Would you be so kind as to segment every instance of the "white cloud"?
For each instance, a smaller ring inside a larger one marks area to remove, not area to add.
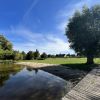
[[[42,35],[38,37],[36,34],[34,34],[36,38],[34,38],[34,41],[30,41],[30,40],[29,38],[29,42],[23,43],[18,43],[14,44],[14,49],[21,50],[19,51],[25,50],[26,51],[33,50],[34,52],[35,49],[39,49],[40,52],[45,52],[53,54],[66,52],[71,50],[69,48],[69,43],[60,38],[61,37],[52,38],[50,38],[54,36],[49,36],[48,38],[48,35],[45,35],[45,38],[43,34],[43,37]],[[45,39],[42,39],[43,38]],[[35,41],[37,42],[34,42]]]
[[[64,39],[57,38],[53,37],[55,38],[50,38],[50,39],[55,42],[48,42],[44,45],[45,46],[40,48],[44,51],[48,51],[48,53],[53,53],[53,54],[66,52],[69,51],[69,43],[65,41],[62,40]]]
[[[24,43],[15,44],[14,49],[16,49],[22,51],[23,51],[23,50],[27,52],[27,51],[31,50],[35,51],[37,48],[41,53],[44,52],[45,52],[49,54],[50,53],[51,54],[62,53],[66,53],[70,52],[69,45],[70,44],[66,42],[59,38],[53,38],[53,40],[51,41],[45,41],[45,43],[41,43],[40,45],[32,43],[32,42],[27,43],[23,44]]]
[[[26,12],[23,17],[23,20],[27,19],[25,18],[29,16],[33,8],[36,6],[39,1],[40,0],[33,0],[32,4],[30,6]]]
[[[41,33],[37,33],[33,32],[32,31],[25,28],[20,28],[22,27],[18,28],[20,27],[16,28],[12,27],[6,34],[12,35],[12,36],[16,35],[16,41],[14,43],[14,49],[17,50],[22,51],[26,51],[26,52],[30,50],[36,51],[34,50],[38,49],[42,54],[42,52],[51,53],[49,54],[64,53],[70,53],[68,52],[74,53],[71,49],[70,51],[69,44],[69,43],[59,36],[56,36],[52,33],[45,34]],[[26,40],[26,41],[21,42],[17,42],[17,40],[18,38]]]

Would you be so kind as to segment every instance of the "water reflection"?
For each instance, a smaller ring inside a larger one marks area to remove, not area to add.
[[[0,89],[0,100],[61,100],[62,96],[63,96],[69,91],[71,83],[64,80],[60,78],[48,73],[41,70],[36,70],[38,69],[33,70],[29,68],[24,68],[23,70],[20,66],[18,69],[18,64],[16,69],[16,67],[12,67],[6,68],[0,67],[0,76],[2,76],[4,73],[4,77],[1,77],[0,78],[0,84],[2,84],[2,87]],[[1,81],[2,80],[4,81]]]
[[[27,67],[27,70],[30,71],[34,70],[35,72],[35,74],[37,74],[39,69],[33,68],[35,69]]]
[[[0,87],[4,85],[5,81],[9,79],[11,76],[16,75],[16,73],[20,71],[22,68],[23,67],[11,64],[0,64]]]

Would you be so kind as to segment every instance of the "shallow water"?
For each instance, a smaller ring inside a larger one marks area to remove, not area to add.
[[[51,74],[41,70],[32,70],[25,67],[24,68],[18,65],[0,65],[0,100],[61,100],[61,99],[70,89],[71,83]]]

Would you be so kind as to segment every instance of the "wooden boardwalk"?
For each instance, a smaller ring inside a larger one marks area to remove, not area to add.
[[[94,69],[81,81],[67,94],[66,95],[62,100],[100,100],[100,67]]]

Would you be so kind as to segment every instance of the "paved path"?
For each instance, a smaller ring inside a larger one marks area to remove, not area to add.
[[[62,100],[100,100],[100,67],[93,69],[86,77],[73,88]]]

